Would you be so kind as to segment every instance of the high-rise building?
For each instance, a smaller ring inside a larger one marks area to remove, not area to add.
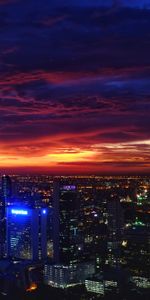
[[[2,198],[4,202],[4,206],[6,207],[8,203],[9,202],[12,195],[12,185],[11,178],[7,175],[3,175],[2,178]]]
[[[6,239],[7,241],[7,257],[14,259],[19,259],[36,260],[47,259],[47,219],[48,209],[44,208],[40,209],[41,208],[28,208],[20,206],[8,206],[7,209],[7,221],[6,225],[7,235]]]
[[[111,197],[108,202],[108,262],[110,266],[118,267],[120,262],[120,246],[122,241],[124,221],[123,214],[123,210],[121,206],[119,198],[114,196],[115,197]]]
[[[61,286],[63,281],[63,286],[73,283],[78,282],[83,282],[86,276],[95,273],[95,261],[91,259],[90,252],[88,256],[84,256],[85,237],[85,233],[83,221],[83,208],[81,204],[82,198],[79,192],[77,185],[70,182],[56,181],[54,183],[53,206],[54,211],[53,218],[54,256],[54,266],[45,269],[45,276],[50,279],[46,281],[49,282],[53,285]],[[88,270],[85,275],[84,270]],[[58,277],[58,272],[60,273]]]
[[[0,257],[1,259],[4,255],[5,241],[5,219],[4,218],[0,218]]]
[[[54,243],[54,261],[57,263],[62,263],[66,265],[73,263],[78,263],[80,260],[80,254],[82,251],[82,241],[81,236],[79,230],[79,209],[80,205],[79,200],[77,189],[75,185],[66,185],[59,182],[55,182],[54,185]]]
[[[0,257],[6,256],[5,255],[5,248],[6,226],[6,207],[10,201],[10,199],[12,195],[12,188],[11,179],[8,175],[4,175],[2,176],[1,187],[1,193],[0,210]]]
[[[80,185],[76,182],[69,182],[69,179],[67,182],[63,181],[56,181],[54,184],[54,195],[53,199],[54,213],[54,258],[55,262],[66,264],[72,264],[95,261],[95,252],[98,251],[98,240],[100,216],[98,206],[95,205],[95,190],[91,186],[84,184]]]

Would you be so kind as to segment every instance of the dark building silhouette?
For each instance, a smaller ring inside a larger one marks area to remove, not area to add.
[[[45,283],[58,287],[65,287],[70,284],[80,282],[84,282],[85,278],[95,272],[95,261],[91,259],[90,251],[85,257],[84,252],[84,245],[85,241],[84,230],[82,215],[83,214],[80,194],[77,185],[69,182],[65,183],[66,182],[56,181],[54,182],[53,205],[54,212],[53,217],[53,229],[54,251],[54,265],[46,264],[44,272],[45,276]]]
[[[6,238],[5,240],[6,234],[6,208],[8,204],[10,201],[12,194],[12,184],[11,179],[8,175],[4,175],[2,176],[1,185],[1,193],[0,210],[0,257],[1,257],[5,256],[5,252]]]
[[[71,263],[78,263],[80,260],[80,253],[82,250],[82,238],[79,231],[79,209],[80,205],[79,201],[80,201],[76,185],[66,185],[59,182],[55,182],[54,187],[54,262],[60,262],[67,265]]]
[[[117,196],[113,196],[113,197],[109,199],[108,204],[108,261],[109,265],[115,267],[119,267],[120,263],[120,248],[123,236],[124,219],[123,214],[123,210],[121,206],[119,198]]]
[[[7,206],[7,204],[12,196],[12,183],[11,178],[7,175],[3,175],[2,178],[2,197],[4,201],[4,205]]]

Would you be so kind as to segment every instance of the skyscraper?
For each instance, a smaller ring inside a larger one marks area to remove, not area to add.
[[[46,259],[47,255],[47,235],[46,237],[47,229],[47,209],[43,208],[44,209],[34,208],[29,208],[14,206],[9,206],[7,209],[7,257],[14,259],[18,259],[37,260]]]
[[[95,272],[95,262],[91,261],[91,256],[85,258],[84,251],[84,231],[83,220],[82,216],[83,212],[81,204],[81,196],[78,189],[77,185],[70,182],[58,181],[54,182],[53,205],[54,212],[53,217],[53,229],[54,251],[54,265],[45,265],[45,283],[59,287],[65,287],[68,285],[80,282],[84,282],[84,279]]]
[[[121,206],[119,198],[117,196],[113,196],[108,202],[108,261],[110,266],[118,267],[120,262],[120,247],[122,239],[123,233],[124,218],[123,217],[123,210]]]
[[[54,185],[54,258],[55,262],[63,263],[63,264],[67,265],[71,263],[78,263],[79,261],[80,254],[82,250],[82,242],[78,224],[79,224],[79,199],[77,189],[75,185],[66,185],[59,182],[55,182]]]
[[[4,202],[4,206],[6,207],[8,202],[10,199],[12,195],[12,185],[11,178],[7,175],[3,175],[2,178],[2,197]]]
[[[5,246],[6,228],[6,208],[9,201],[10,203],[10,199],[12,195],[12,188],[11,179],[8,175],[4,175],[2,176],[1,187],[2,185],[1,192],[0,210],[0,257],[5,256]]]

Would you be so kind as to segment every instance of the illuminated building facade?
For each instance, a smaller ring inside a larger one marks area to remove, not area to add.
[[[90,268],[89,269],[92,275],[95,270],[95,262],[93,256],[92,258],[90,254],[90,250],[87,254],[85,251],[85,226],[81,226],[81,222],[83,225],[83,212],[81,203],[81,196],[77,187],[77,185],[71,184],[65,184],[57,180],[54,184],[54,193],[53,202],[54,214],[53,218],[54,229],[53,233],[54,239],[54,261],[55,265],[52,267],[53,271],[53,282],[57,281],[54,270],[58,264],[64,272],[68,274],[73,268],[73,273],[74,279],[72,280],[79,282],[84,280],[88,273],[84,273],[83,269],[86,270],[90,264]],[[63,279],[64,278],[69,276],[70,280],[72,281],[70,275],[64,275]],[[74,275],[78,272],[78,276]],[[63,266],[67,268],[63,269]],[[82,267],[84,263],[84,268]],[[67,282],[68,285],[68,279]]]
[[[108,264],[111,266],[118,267],[120,263],[120,252],[121,244],[123,236],[124,221],[123,214],[123,210],[121,206],[120,201],[117,197],[112,197],[108,202]]]
[[[133,276],[132,278],[132,282],[136,284],[135,285],[139,288],[146,289],[150,289],[150,279],[148,278],[136,276]]]
[[[60,182],[55,182],[54,189],[54,261],[57,263],[61,263],[65,265],[72,264],[76,264],[80,262],[80,257],[82,250],[82,237],[79,231],[79,212],[80,206],[78,194],[77,190],[75,185],[65,185],[58,183]]]
[[[74,264],[92,261],[95,262],[95,255],[97,244],[99,225],[99,220],[100,216],[98,210],[95,206],[95,199],[94,190],[86,186],[79,186],[77,182],[75,183],[69,183],[65,184],[64,182],[56,181],[54,185],[54,241],[54,258],[55,262],[65,264]]]
[[[15,206],[9,206],[7,209],[7,257],[14,259],[37,260],[46,259],[47,255],[47,209],[43,208],[44,209],[38,209],[26,208]]]
[[[126,267],[130,270],[131,274],[136,277],[144,277],[148,278],[149,277],[150,257],[150,237],[149,226],[148,226],[139,220],[136,219],[136,220],[130,227],[126,228],[125,233],[126,245],[123,250],[124,259]]]
[[[104,296],[105,292],[104,287],[104,282],[102,278],[102,280],[98,280],[95,278],[96,279],[92,278],[94,279],[90,278],[92,279],[86,279],[85,282],[85,286],[87,291],[93,293],[98,294]]]
[[[45,264],[44,271],[44,283],[48,285],[50,285],[54,287],[65,288],[75,285],[79,283],[84,283],[85,279],[89,276],[93,275],[95,272],[95,268],[92,263],[81,263],[77,265],[70,264],[70,265],[57,264],[53,265],[49,264]]]

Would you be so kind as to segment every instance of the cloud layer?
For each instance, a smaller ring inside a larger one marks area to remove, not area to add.
[[[0,37],[0,168],[20,168],[24,169],[37,167],[57,173],[85,172],[90,173],[129,172],[150,172],[150,132],[150,41],[149,37],[150,19],[150,10],[133,8],[120,8],[120,6],[130,3],[126,1],[115,1],[112,7],[112,1],[108,1],[109,8],[97,7],[96,1],[89,10],[90,1],[83,1],[82,6],[72,1],[72,5],[68,5],[64,8],[65,1],[56,1],[49,4],[49,1],[18,1],[4,1],[0,2],[0,22],[1,28]],[[143,1],[133,1],[136,6]],[[147,6],[149,1],[144,1]]]

